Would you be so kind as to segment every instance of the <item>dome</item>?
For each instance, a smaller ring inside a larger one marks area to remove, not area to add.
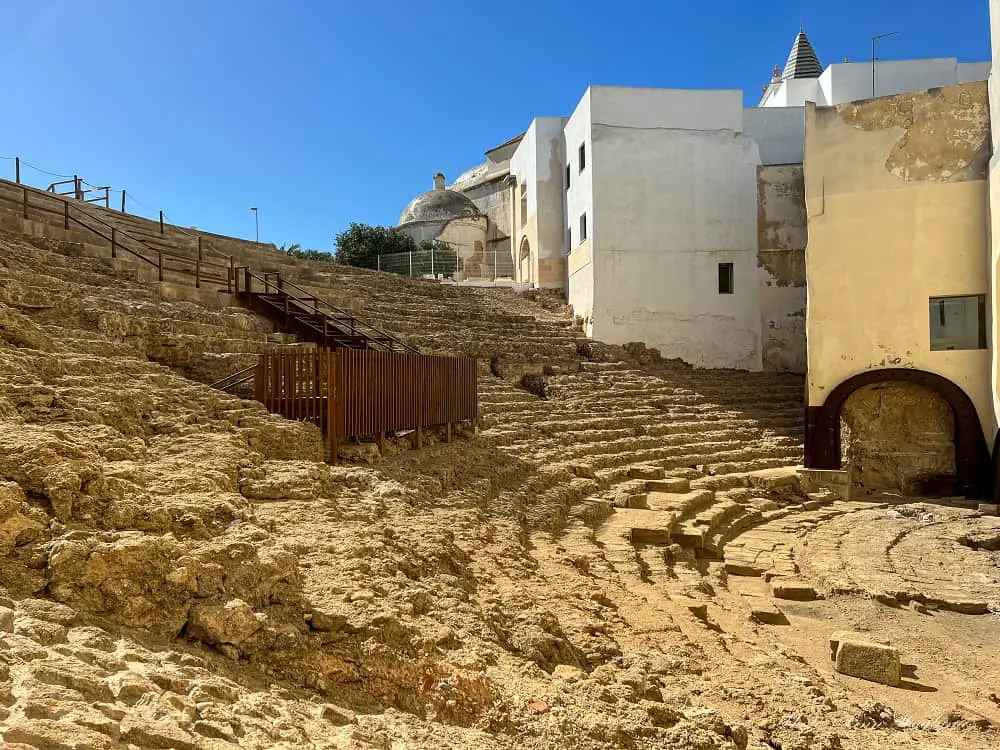
[[[446,221],[462,218],[475,218],[481,215],[478,209],[471,199],[461,193],[446,189],[444,185],[444,177],[439,173],[435,178],[433,190],[420,194],[411,201],[401,214],[399,222],[400,226],[415,222]]]

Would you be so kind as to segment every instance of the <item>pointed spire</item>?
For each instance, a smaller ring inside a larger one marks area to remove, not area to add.
[[[823,70],[817,55],[804,31],[800,29],[786,63],[782,76],[782,80],[812,78],[817,78],[821,75]]]

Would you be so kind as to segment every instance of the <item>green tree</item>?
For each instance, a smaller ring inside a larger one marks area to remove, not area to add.
[[[417,243],[410,237],[396,228],[366,225],[352,222],[348,229],[336,235],[335,240],[336,249],[335,258],[336,262],[357,267],[370,268],[377,268],[377,255],[411,252],[419,250]]]
[[[311,249],[304,249],[297,243],[286,246],[282,245],[277,248],[279,252],[283,252],[295,258],[306,260],[319,260],[332,262],[335,260],[333,254],[328,252]]]

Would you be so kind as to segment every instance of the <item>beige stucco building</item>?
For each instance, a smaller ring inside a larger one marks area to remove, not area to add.
[[[856,482],[872,489],[895,489],[919,495],[939,491],[983,493],[995,425],[991,381],[991,338],[988,334],[989,254],[987,170],[990,154],[987,85],[979,82],[828,107],[806,106],[805,196],[808,219],[807,279],[808,407],[807,466],[840,469],[846,451]]]

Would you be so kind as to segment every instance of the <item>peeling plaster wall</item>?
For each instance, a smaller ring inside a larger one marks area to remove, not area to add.
[[[762,360],[764,370],[800,372],[806,371],[806,279],[805,254],[807,231],[803,169],[801,165],[789,164],[774,166],[762,166],[757,169],[758,247],[757,261],[761,303]]]
[[[596,288],[593,300],[593,337],[612,343],[642,342],[696,366],[761,370],[761,317],[757,257],[756,167],[760,162],[757,142],[741,133],[743,113],[740,92],[611,89],[593,88],[592,158],[594,205],[592,248]],[[734,264],[735,294],[718,293],[718,263]],[[572,213],[569,224],[576,229]]]
[[[913,496],[954,495],[956,491],[956,475],[953,417],[951,407],[945,399],[934,392],[913,383],[889,382],[865,386],[852,393],[843,406],[841,437],[844,467],[850,471],[852,483],[866,490],[890,490]]]
[[[989,350],[929,351],[929,296],[982,294],[988,291],[988,256],[986,171],[989,152],[986,84],[980,82],[826,108],[807,105],[805,179],[808,226],[807,278],[808,394],[810,406],[821,406],[830,390],[849,377],[866,370],[890,367],[912,367],[939,374],[961,387],[974,403],[988,441],[992,442],[992,397]]]
[[[494,249],[501,255],[511,258],[512,246],[509,230],[512,213],[510,190],[504,186],[504,180],[501,178],[480,184],[462,191],[488,219],[487,246],[491,253]]]

